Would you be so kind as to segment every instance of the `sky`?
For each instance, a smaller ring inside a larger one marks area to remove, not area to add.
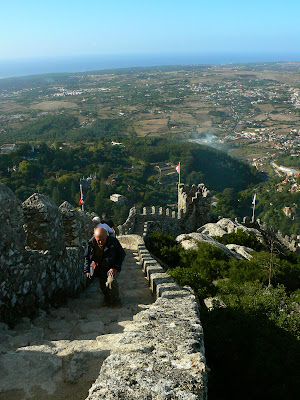
[[[212,53],[263,53],[300,54],[300,0],[294,0],[171,0],[30,0],[0,0],[0,60],[27,59],[39,57],[73,56],[84,55],[195,53],[199,54]]]

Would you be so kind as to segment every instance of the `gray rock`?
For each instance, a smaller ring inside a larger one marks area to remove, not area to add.
[[[230,250],[236,252],[236,253],[241,255],[244,259],[250,260],[252,257],[252,255],[250,253],[254,251],[254,250],[248,247],[234,244],[227,244],[226,247]]]
[[[92,321],[88,322],[82,322],[79,326],[80,330],[84,333],[97,333],[98,335],[103,334],[105,330],[104,328],[104,324],[100,321]]]
[[[227,248],[226,246],[220,243],[216,240],[206,234],[202,233],[192,232],[194,233],[187,234],[183,234],[176,237],[176,241],[181,244],[184,249],[187,250],[197,250],[198,248],[198,243],[206,243],[218,248],[224,252],[228,257],[232,258],[243,259],[243,257]]]
[[[17,252],[24,250],[26,240],[26,236],[23,228],[24,218],[22,207],[22,203],[20,201],[8,187],[1,183],[0,184],[0,227],[1,225],[0,234],[0,254],[9,252],[10,251],[9,255],[10,257]]]
[[[234,221],[228,218],[222,218],[216,223],[208,223],[197,229],[197,233],[202,233],[211,236],[223,236],[230,233],[235,232],[239,229],[246,233],[251,235],[255,235],[260,242],[264,244],[264,240],[262,234],[258,230],[253,228],[249,228],[244,225]]]
[[[220,299],[216,297],[210,297],[205,299],[204,298],[204,303],[208,310],[211,311],[215,309],[223,308],[227,308],[226,304]]]

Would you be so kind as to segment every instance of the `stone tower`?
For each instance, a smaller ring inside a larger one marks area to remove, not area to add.
[[[186,233],[194,231],[201,226],[211,221],[210,206],[211,208],[211,195],[209,191],[202,182],[201,184],[189,186],[190,185],[180,184],[178,186],[178,218],[181,219],[181,227]]]

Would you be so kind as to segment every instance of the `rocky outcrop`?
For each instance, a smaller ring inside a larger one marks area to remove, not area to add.
[[[239,229],[246,233],[251,235],[255,235],[260,242],[264,244],[264,239],[262,234],[258,229],[246,227],[246,226],[230,219],[226,218],[221,218],[218,222],[214,223],[209,223],[204,225],[197,229],[197,233],[202,233],[214,237],[223,236],[230,233],[235,232]]]
[[[204,298],[204,303],[208,310],[208,311],[212,311],[216,309],[222,308],[226,308],[227,307],[225,303],[220,299],[217,297],[209,297],[205,299]]]
[[[249,260],[253,257],[252,256],[250,253],[254,251],[254,250],[248,247],[234,244],[227,244],[226,246],[229,250],[233,251],[238,254],[242,256],[245,259]]]
[[[234,251],[233,251],[226,246],[218,242],[218,241],[211,237],[206,234],[202,233],[192,232],[194,233],[184,234],[180,235],[176,237],[176,241],[181,244],[184,249],[187,250],[197,250],[198,248],[198,243],[206,243],[215,247],[221,250],[222,251],[230,258],[245,259],[242,255]]]

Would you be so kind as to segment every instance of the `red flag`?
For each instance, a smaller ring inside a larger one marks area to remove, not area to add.
[[[82,194],[80,199],[78,203],[80,205],[84,205],[84,201],[83,194]]]
[[[179,174],[180,172],[180,164],[177,164],[175,167],[176,172]]]

